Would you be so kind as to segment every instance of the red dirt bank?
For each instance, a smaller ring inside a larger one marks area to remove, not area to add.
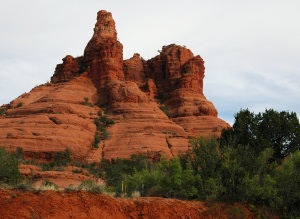
[[[73,192],[69,193],[63,192],[45,191],[40,193],[36,192],[21,191],[15,190],[0,190],[0,218],[56,218],[86,218],[125,219],[129,218],[136,219],[142,218],[146,219],[187,218],[241,218],[239,217],[232,217],[233,213],[228,211],[231,205],[217,204],[209,206],[202,202],[198,201],[184,201],[171,199],[155,198],[137,198],[133,199],[113,198],[109,196],[101,194],[96,194],[85,192]],[[241,205],[234,205],[234,207],[241,209],[247,214],[246,218],[255,218],[255,216],[246,208]]]

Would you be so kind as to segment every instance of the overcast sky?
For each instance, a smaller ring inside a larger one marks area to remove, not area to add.
[[[56,66],[65,55],[81,56],[87,43],[92,36],[98,10],[106,10],[112,12],[118,32],[118,37],[124,48],[124,59],[128,59],[135,53],[139,53],[145,60],[157,55],[162,46],[174,43],[187,46],[195,55],[200,55],[205,61],[206,70],[204,82],[204,95],[213,102],[219,113],[219,117],[232,124],[234,120],[233,115],[242,108],[247,108],[257,113],[269,108],[293,111],[300,115],[300,0],[213,0],[209,1],[195,0],[154,0],[150,1],[134,0],[111,0],[107,1],[91,0],[86,1],[80,0],[0,0],[0,105],[7,103],[25,92],[29,92],[34,86],[47,82],[53,74]]]

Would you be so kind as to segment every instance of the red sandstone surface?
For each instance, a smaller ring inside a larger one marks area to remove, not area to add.
[[[203,82],[205,69],[203,60],[199,55],[195,55],[187,48],[174,44],[162,47],[160,54],[149,60],[145,60],[137,53],[127,60],[123,60],[123,45],[118,41],[115,23],[110,12],[99,11],[93,35],[86,47],[83,56],[74,58],[70,54],[63,58],[63,63],[57,65],[50,83],[38,86],[2,107],[5,111],[0,118],[0,146],[5,147],[10,151],[15,151],[17,147],[22,147],[26,159],[33,159],[39,162],[53,161],[53,154],[64,150],[68,148],[71,152],[71,159],[83,162],[98,162],[103,158],[111,159],[122,158],[128,158],[133,154],[164,154],[169,158],[189,149],[189,137],[219,135],[222,129],[229,126],[226,122],[217,117],[218,113],[213,104],[205,98],[203,91]],[[97,147],[93,146],[94,139],[97,128],[93,120],[98,117],[98,111],[114,120],[114,124],[107,127],[109,135],[107,139],[102,139]],[[76,184],[87,177],[72,175],[71,171],[66,170],[64,176],[52,173],[39,173],[35,170],[38,177],[43,178],[50,178],[62,187],[64,183],[59,181],[60,177],[68,184]],[[28,167],[20,167],[21,171],[29,172]]]
[[[155,198],[135,198],[131,199],[117,198],[113,198],[109,196],[101,194],[95,194],[82,191],[76,191],[67,193],[63,192],[46,191],[40,192],[33,192],[14,190],[0,190],[0,218],[6,219],[15,218],[56,218],[54,219],[76,218],[125,219],[130,218],[135,219],[144,218],[148,219],[185,218],[197,218],[214,219],[241,218],[241,215],[238,215],[229,209],[242,209],[245,213],[246,218],[257,218],[246,207],[240,204],[213,204],[209,205],[199,201],[184,201],[171,199]]]

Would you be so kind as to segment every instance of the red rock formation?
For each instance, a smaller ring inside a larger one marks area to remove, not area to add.
[[[118,40],[114,22],[111,13],[101,10],[98,14],[93,36],[85,48],[84,56],[75,58],[67,56],[63,59],[63,63],[58,65],[52,78],[55,83],[37,87],[30,92],[19,97],[3,110],[4,114],[0,119],[0,146],[6,146],[12,151],[19,146],[23,148],[27,157],[45,160],[49,159],[49,154],[69,148],[72,153],[72,158],[90,162],[98,161],[103,157],[111,159],[119,157],[127,158],[136,153],[163,153],[170,157],[188,149],[189,144],[188,136],[209,135],[219,135],[222,129],[230,125],[217,117],[217,111],[211,102],[206,99],[203,93],[204,61],[200,56],[196,56],[187,48],[173,44],[163,47],[159,55],[147,61],[142,59],[139,54],[135,54],[131,59],[123,61],[123,46]],[[115,121],[114,125],[107,127],[109,134],[108,139],[102,141],[98,144],[99,148],[92,147],[96,130],[94,122],[99,110],[108,112],[108,116]],[[167,107],[171,114],[167,116]],[[98,107],[99,103],[102,108]]]
[[[78,71],[79,71],[78,64],[76,59],[69,55],[68,55],[63,59],[63,63],[62,64],[58,64],[55,70],[55,72],[53,76],[51,77],[51,81],[55,83],[64,82],[68,81],[72,79],[76,76]]]
[[[11,102],[11,108],[6,110],[5,117],[0,119],[0,146],[6,146],[10,151],[14,151],[18,146],[23,148],[26,157],[38,160],[47,160],[49,155],[59,151],[63,151],[68,147],[71,151],[71,155],[73,159],[81,160],[98,161],[101,159],[101,148],[97,149],[92,147],[96,128],[93,121],[97,114],[99,107],[92,107],[85,104],[85,98],[87,98],[89,103],[95,104],[98,100],[97,90],[91,80],[86,75],[82,75],[68,82],[49,85],[42,85],[35,88],[29,93],[18,98]],[[18,103],[22,103],[22,106],[18,107]]]
[[[95,25],[94,32],[93,36],[87,45],[84,52],[84,58],[86,63],[88,67],[88,71],[89,75],[93,80],[96,86],[101,93],[101,89],[106,86],[107,81],[114,80],[121,80],[125,77],[122,70],[123,64],[123,46],[117,39],[117,32],[115,28],[115,23],[110,12],[103,11],[98,11],[97,21]]]
[[[126,80],[131,81],[137,84],[139,88],[144,89],[147,82],[147,79],[144,71],[144,66],[145,60],[142,59],[138,53],[135,53],[133,57],[128,60],[125,60],[123,64],[123,68]]]

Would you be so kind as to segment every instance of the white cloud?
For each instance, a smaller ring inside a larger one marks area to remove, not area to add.
[[[153,1],[104,1],[91,0],[87,2],[77,0],[53,1],[48,0],[42,1],[33,0],[21,1],[14,0],[8,1],[1,0],[0,15],[0,105],[8,102],[25,92],[29,91],[37,84],[45,83],[53,74],[56,64],[60,63],[62,58],[68,54],[75,56],[82,55],[84,48],[92,35],[92,31],[96,20],[96,12],[103,9],[112,12],[116,23],[119,38],[124,47],[124,58],[130,58],[135,52],[140,53],[143,58],[148,59],[157,55],[157,51],[164,45],[174,43],[187,46],[196,55],[200,55],[205,60],[206,70],[204,89],[206,97],[214,103],[218,110],[220,117],[229,122],[233,122],[233,115],[241,108],[248,108],[254,111],[261,111],[267,108],[295,111],[300,114],[299,92],[300,71],[299,10],[300,4],[299,0],[273,0],[271,4],[268,0],[240,1],[206,1],[188,0],[184,2],[179,0]]]

